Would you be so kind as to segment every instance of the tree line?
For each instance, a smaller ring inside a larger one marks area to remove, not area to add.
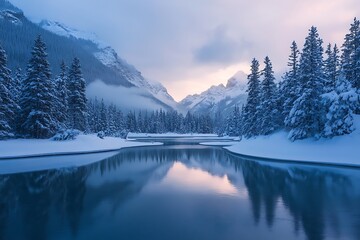
[[[337,45],[328,44],[324,55],[323,42],[316,27],[310,28],[301,53],[295,41],[291,44],[288,62],[288,70],[284,75],[282,81],[276,84],[271,61],[269,57],[265,57],[262,71],[258,60],[254,58],[251,64],[251,71],[248,77],[248,96],[246,104],[234,108],[233,112],[228,118],[226,133],[230,135],[241,136],[248,138],[261,135],[268,135],[282,129],[288,130],[288,138],[293,141],[311,137],[319,138],[323,137],[330,138],[336,136],[348,134],[355,131],[353,114],[360,114],[359,90],[360,86],[360,21],[355,18],[341,48],[341,54]]]
[[[60,66],[60,74],[53,79],[47,58],[46,45],[39,34],[32,47],[31,56],[26,71],[25,77],[22,76],[21,69],[17,69],[13,74],[7,66],[7,57],[4,49],[0,45],[0,139],[19,137],[32,138],[48,138],[60,131],[68,129],[74,129],[90,133],[96,133],[100,132],[108,136],[125,136],[127,132],[142,132],[157,133],[172,132],[185,133],[189,132],[208,133],[213,132],[213,122],[209,115],[193,115],[189,113],[185,116],[175,111],[166,112],[161,110],[151,112],[145,111],[131,111],[125,115],[113,104],[106,104],[103,100],[99,101],[95,98],[88,101],[86,94],[86,83],[81,69],[80,60],[75,56],[69,70],[63,61]]]
[[[214,124],[210,115],[196,115],[189,112],[184,116],[176,111],[165,111],[161,109],[153,111],[130,111],[125,115],[114,103],[106,104],[103,99],[99,100],[95,97],[94,99],[90,99],[88,105],[88,111],[89,119],[88,117],[89,131],[97,133],[102,132],[107,136],[117,136],[124,137],[128,132],[145,133],[165,133],[169,132],[178,133],[212,133],[214,130]]]
[[[31,56],[26,71],[26,75],[23,79],[19,72],[12,78],[11,72],[7,67],[7,57],[4,49],[0,45],[0,138],[3,139],[18,136],[33,138],[47,138],[53,136],[57,130],[64,128],[78,129],[82,131],[86,129],[87,121],[87,100],[85,94],[85,81],[82,75],[79,58],[74,59],[68,72],[64,63],[61,64],[61,74],[52,80],[50,66],[47,59],[46,46],[40,35],[36,39],[31,52]]]

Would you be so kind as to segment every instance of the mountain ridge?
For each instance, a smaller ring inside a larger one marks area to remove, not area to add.
[[[226,115],[237,105],[240,106],[245,103],[247,96],[247,91],[246,93],[247,86],[246,82],[247,76],[243,71],[239,71],[232,77],[227,81],[226,85],[222,84],[212,86],[208,89],[199,94],[189,95],[179,102],[179,103],[182,108],[189,109],[190,112],[197,114],[204,113],[208,113],[214,116],[218,113]]]
[[[172,108],[177,110],[177,104],[170,94],[168,93],[166,88],[159,82],[155,81],[151,81],[143,77],[140,71],[137,70],[133,65],[129,64],[126,60],[122,59],[112,47],[103,41],[99,39],[97,35],[93,33],[89,33],[77,30],[67,26],[61,23],[48,20],[42,20],[39,24],[39,26],[45,29],[58,35],[67,37],[68,38],[72,38],[86,40],[90,41],[97,45],[97,49],[94,50],[93,55],[101,62],[105,65],[114,70],[121,73],[129,82],[138,87],[147,89],[153,96],[162,102],[168,105]]]
[[[167,110],[174,109],[184,114],[189,111],[196,114],[209,114],[214,115],[218,113],[227,114],[233,106],[244,103],[246,96],[244,80],[246,76],[243,72],[239,72],[224,85],[212,86],[207,90],[199,94],[189,95],[177,103],[161,83],[147,79],[132,65],[120,57],[116,51],[108,44],[103,41],[95,34],[77,30],[55,21],[46,20],[36,23],[27,19],[22,10],[14,6],[6,0],[0,0],[0,22],[3,26],[0,30],[1,43],[8,54],[9,66],[12,70],[18,67],[26,69],[27,62],[30,57],[30,50],[37,35],[41,34],[47,44],[49,61],[54,76],[58,74],[58,67],[63,59],[68,65],[75,56],[80,58],[82,64],[84,76],[87,81],[90,97],[96,96],[110,102],[116,101],[126,110],[142,110],[146,106],[153,110],[161,108]],[[109,96],[108,92],[112,92],[116,96]],[[148,102],[142,105],[140,99]],[[99,85],[99,80],[104,83]],[[116,92],[113,88],[119,89]],[[129,99],[133,100],[132,104]]]
[[[54,33],[43,28],[37,23],[32,22],[24,15],[23,11],[16,7],[6,0],[0,0],[0,23],[2,27],[0,29],[0,41],[8,56],[8,67],[14,71],[18,68],[26,69],[30,55],[34,40],[40,34],[47,45],[48,58],[54,78],[59,72],[59,66],[62,61],[69,65],[75,56],[80,59],[84,76],[87,82],[88,87],[92,85],[99,79],[106,84],[101,95],[96,91],[92,92],[100,98],[110,101],[106,93],[105,88],[111,88],[108,86],[115,86],[121,89],[120,93],[116,93],[125,111],[130,110],[146,110],[140,102],[135,102],[125,101],[129,98],[134,99],[138,96],[148,103],[149,110],[163,109],[168,110],[175,109],[169,104],[173,101],[170,96],[166,96],[166,92],[163,87],[160,94],[156,84],[152,85],[148,84],[148,89],[142,87],[141,81],[147,81],[142,77],[141,73],[125,61],[118,57],[116,52],[109,46],[88,37],[77,38],[64,36]],[[110,59],[111,64],[105,61]],[[136,87],[136,89],[129,91],[128,90]],[[163,102],[167,99],[168,103]]]

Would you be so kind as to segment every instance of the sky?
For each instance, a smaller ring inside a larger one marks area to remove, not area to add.
[[[96,33],[100,38],[111,45],[121,57],[136,67],[146,78],[161,82],[176,100],[180,100],[189,94],[199,93],[214,85],[224,83],[238,71],[249,72],[249,66],[252,58],[256,58],[262,63],[265,56],[269,56],[272,61],[276,75],[279,79],[285,70],[291,42],[295,39],[301,49],[309,28],[313,25],[317,27],[325,44],[332,43],[342,44],[344,36],[347,32],[354,17],[360,17],[360,1],[356,0],[197,0],[52,0],[9,0],[15,5],[22,9],[29,18],[35,21],[46,19],[61,22],[73,28]]]

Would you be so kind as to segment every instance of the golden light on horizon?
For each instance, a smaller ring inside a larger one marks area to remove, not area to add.
[[[164,184],[178,187],[184,189],[188,191],[205,192],[214,192],[223,195],[234,196],[242,198],[247,198],[247,191],[241,191],[232,184],[229,180],[227,175],[222,176],[218,176],[212,175],[205,171],[195,168],[189,168],[184,164],[180,162],[175,162],[165,177],[162,182]]]
[[[188,95],[190,88],[191,92],[199,94],[202,92],[207,90],[210,86],[222,84],[226,85],[227,80],[234,76],[237,72],[242,71],[245,73],[249,73],[250,63],[238,63],[206,73],[200,73],[195,76],[190,77],[177,82],[170,82],[162,83],[166,85],[166,86],[171,96],[173,96],[176,101],[180,101]]]

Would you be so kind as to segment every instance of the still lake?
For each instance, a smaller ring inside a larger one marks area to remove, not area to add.
[[[131,148],[122,150],[110,157],[82,167],[0,175],[0,240],[32,239],[36,240],[49,239],[78,239],[85,240],[94,239],[163,240],[192,239],[196,240],[257,239],[360,239],[360,169],[247,160],[231,154],[219,147],[208,147],[195,144],[174,142],[163,146]]]

